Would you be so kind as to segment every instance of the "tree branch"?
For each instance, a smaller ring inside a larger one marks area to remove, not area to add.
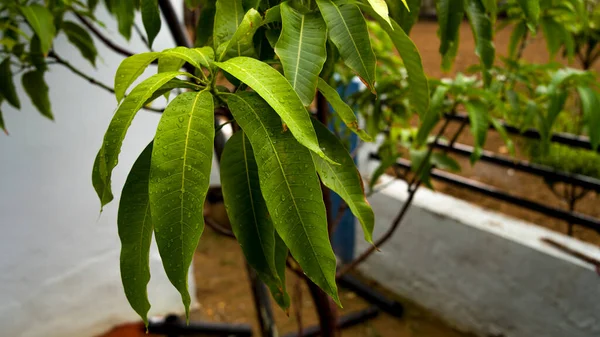
[[[108,38],[101,32],[91,23],[86,18],[82,16],[78,13],[75,13],[80,22],[84,25],[100,40],[108,47],[117,53],[127,57],[134,55],[134,53],[116,44]]]

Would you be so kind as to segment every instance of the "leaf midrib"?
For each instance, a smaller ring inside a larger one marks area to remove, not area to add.
[[[299,68],[300,61],[300,57],[302,49],[302,43],[304,35],[304,31],[305,15],[301,15],[301,20],[299,37],[298,48],[296,59],[296,65],[294,73],[294,81],[293,86],[295,90],[297,86],[297,84],[298,77],[300,66]]]

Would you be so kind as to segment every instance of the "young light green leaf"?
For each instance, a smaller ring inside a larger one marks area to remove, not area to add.
[[[160,54],[159,52],[149,52],[145,53],[136,54],[125,59],[120,64],[115,76],[114,87],[116,97],[118,102],[122,101],[126,91],[129,87],[145,70],[151,63],[157,59]]]
[[[307,276],[333,298],[339,305],[339,299],[335,279],[336,259],[328,239],[327,219],[318,177],[309,151],[295,140],[290,132],[282,132],[280,118],[267,103],[254,93],[243,92],[238,94],[227,96],[227,103],[236,120],[248,136],[253,148],[257,164],[261,190],[275,228]]]
[[[448,87],[444,86],[438,86],[435,91],[432,98],[431,103],[427,112],[422,116],[420,125],[417,134],[415,141],[415,147],[420,147],[424,145],[431,131],[435,126],[441,117],[444,101],[446,97],[446,93],[448,92]]]
[[[527,25],[531,31],[535,31],[535,29],[538,23],[540,14],[540,0],[517,0],[517,1],[523,12],[528,22]]]
[[[20,109],[20,100],[17,93],[13,80],[13,75],[12,71],[10,67],[10,57],[6,57],[0,64],[0,96],[7,100],[9,104],[18,109]]]
[[[314,99],[317,86],[318,77],[322,69],[327,57],[326,45],[327,35],[327,29],[325,23],[322,18],[318,13],[308,13],[302,14],[294,9],[286,1],[280,5],[283,28],[279,39],[275,47],[275,52],[281,60],[283,67],[285,76],[295,90],[305,106],[310,105]]]
[[[486,12],[482,0],[465,0],[466,2],[465,10],[470,22],[475,39],[476,44],[475,51],[480,60],[483,67],[483,77],[485,85],[489,85],[491,81],[491,76],[488,71],[493,65],[495,57],[495,48],[493,42],[493,27],[490,18]]]
[[[142,19],[147,36],[149,46],[151,47],[155,38],[158,34],[161,28],[161,19],[157,0],[141,0],[141,11]]]
[[[169,81],[179,75],[190,75],[186,73],[174,72],[155,74],[142,82],[132,90],[130,94],[126,97],[117,109],[113,118],[104,137],[103,145],[99,151],[98,157],[94,166],[93,177],[94,186],[103,206],[106,204],[105,200],[112,199],[111,184],[112,171],[117,164],[121,146],[130,125],[139,110],[143,107],[145,103],[153,94],[157,90]]]
[[[134,164],[128,176],[123,188],[119,204],[117,221],[119,237],[121,242],[120,264],[121,278],[125,294],[131,306],[140,315],[147,327],[148,323],[147,315],[150,308],[147,291],[147,285],[150,279],[149,257],[153,228],[150,210],[148,190],[150,167],[153,143],[151,142],[140,155]]]
[[[174,47],[176,48],[168,49],[162,52],[160,57],[174,57],[189,63],[196,68],[200,70],[202,65],[203,66],[209,69],[214,59],[214,53],[213,49],[209,47],[196,48],[178,47]]]
[[[331,0],[316,0],[317,4],[326,23],[329,31],[329,36],[331,40],[337,47],[346,65],[356,72],[357,74],[372,92],[375,92],[374,84],[375,80],[375,70],[376,64],[375,55],[372,48],[366,22],[359,8],[354,4],[346,4],[338,5]]]
[[[318,89],[321,93],[331,105],[335,111],[349,129],[356,133],[361,139],[368,142],[372,141],[372,137],[363,130],[359,128],[358,120],[352,109],[342,100],[337,91],[330,86],[322,78],[318,78]]]
[[[216,65],[248,85],[258,93],[280,116],[296,139],[307,148],[325,158],[327,158],[319,146],[316,134],[314,130],[307,110],[295,91],[286,79],[276,70],[267,64],[255,59],[244,57],[237,57],[224,62],[215,62]]]
[[[93,65],[95,66],[97,51],[92,38],[90,34],[83,28],[77,24],[71,21],[64,21],[62,24],[62,31],[66,34],[69,41],[72,44],[80,51],[81,55]]]
[[[415,107],[420,116],[425,114],[429,107],[429,92],[428,81],[424,71],[420,55],[416,47],[412,41],[395,21],[391,20],[393,29],[384,24],[381,18],[374,13],[370,13],[380,24],[385,31],[387,32],[403,61],[408,74],[409,91],[411,102]]]
[[[134,1],[123,1],[119,0],[114,7],[114,14],[116,15],[118,23],[118,28],[119,32],[125,39],[129,40],[131,36],[131,31],[133,26],[135,15],[135,5]]]
[[[260,279],[267,285],[278,305],[285,310],[289,307],[290,299],[285,289],[285,285],[280,278],[275,263],[276,244],[275,237],[275,229],[269,215],[267,207],[260,189],[258,170],[253,151],[249,141],[243,132],[238,132],[229,139],[224,148],[220,165],[221,171],[220,175],[225,206],[230,220],[232,229],[248,262],[256,271]]]
[[[218,50],[219,58],[222,61],[228,58],[239,56],[255,56],[256,52],[254,46],[253,39],[254,35],[261,24],[262,18],[259,12],[254,9],[250,9],[244,16],[237,29],[230,40],[226,44],[222,44]]]
[[[214,21],[213,33],[214,49],[217,50],[220,45],[229,41],[233,36],[237,30],[244,16],[244,13],[242,5],[242,0],[217,0]]]
[[[213,96],[207,91],[200,92],[187,92],[177,96],[167,107],[160,120],[155,138],[150,175],[149,189],[152,219],[154,224],[156,240],[166,273],[170,281],[180,293],[188,318],[190,299],[187,283],[188,270],[195,250],[204,228],[203,207],[210,181],[214,136],[214,109]]]
[[[359,172],[355,166],[353,159],[339,139],[320,122],[313,119],[313,124],[318,137],[320,144],[327,156],[341,165],[332,165],[321,158],[311,153],[318,173],[324,185],[339,195],[346,203],[354,215],[361,223],[366,241],[372,244],[372,234],[374,226],[374,214],[365,196],[363,182]]]
[[[485,143],[489,126],[488,106],[483,102],[479,100],[472,100],[465,103],[465,107],[468,113],[470,122],[470,131],[474,138],[474,151],[470,158],[471,164],[478,160],[481,155],[481,152]]]
[[[389,14],[389,10],[387,4],[384,0],[368,0],[368,2],[374,11],[389,24],[392,29],[393,29],[390,19]],[[409,10],[408,3],[407,5],[406,0],[402,0],[403,4],[404,4],[405,8]]]
[[[439,0],[436,5],[439,25],[438,32],[440,39],[440,46],[439,51],[443,58],[442,67],[445,71],[449,70],[455,58],[459,42],[459,29],[464,16],[464,0]]]
[[[600,143],[600,94],[592,89],[591,87],[582,87],[577,88],[581,102],[582,110],[587,121],[588,133],[592,150],[596,151]]]
[[[24,74],[22,77],[22,84],[25,91],[30,98],[33,104],[41,114],[51,120],[55,119],[54,118],[51,110],[51,106],[48,92],[49,88],[44,79],[44,73],[38,70],[34,70]]]
[[[47,54],[52,46],[52,42],[56,34],[56,29],[54,23],[54,17],[48,8],[37,4],[33,4],[28,6],[21,6],[20,9],[22,13],[33,30],[38,37],[41,43],[42,53]]]

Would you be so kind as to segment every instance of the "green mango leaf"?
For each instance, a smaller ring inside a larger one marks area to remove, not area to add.
[[[176,56],[161,55],[158,60],[157,73],[177,71],[180,71],[183,66],[186,62],[186,61]]]
[[[195,46],[204,46],[208,44],[212,45],[212,43],[209,43],[213,35],[215,15],[216,11],[216,7],[215,0],[210,0],[212,1],[207,1],[205,5],[202,9],[196,25],[196,37]]]
[[[424,71],[420,55],[416,47],[412,41],[395,21],[391,20],[393,29],[382,22],[382,18],[373,13],[369,8],[365,7],[368,13],[377,20],[383,29],[387,32],[403,61],[408,74],[409,90],[410,99],[412,104],[421,116],[425,114],[429,107],[429,92],[428,81]]]
[[[242,0],[217,0],[214,21],[213,33],[214,49],[217,50],[220,45],[229,41],[233,37],[244,17],[244,11],[242,5]]]
[[[600,94],[592,89],[591,87],[585,87],[581,86],[577,88],[581,102],[582,110],[586,120],[587,119],[588,133],[592,150],[596,151],[600,143]]]
[[[454,172],[459,172],[461,168],[459,164],[454,159],[443,153],[438,152],[434,152],[431,156],[431,163],[437,167],[437,168]]]
[[[95,67],[96,63],[97,51],[91,36],[84,28],[77,24],[71,21],[64,21],[62,24],[62,31],[66,34],[69,41],[72,44],[77,48],[83,57],[91,63]]]
[[[13,80],[13,74],[11,68],[10,61],[10,57],[6,57],[0,64],[0,97],[4,97],[9,104],[18,109],[20,109],[20,100],[17,93]]]
[[[527,25],[532,32],[534,32],[538,24],[540,13],[540,0],[517,0],[518,3],[526,17],[527,21]]]
[[[286,2],[280,5],[283,28],[279,39],[275,47],[275,52],[279,57],[282,63],[285,76],[296,91],[302,102],[306,106],[310,105],[314,99],[319,76],[327,57],[326,45],[327,35],[327,29],[322,17],[317,13],[308,13],[302,14],[294,9]]]
[[[483,69],[483,79],[486,86],[490,84],[491,80],[491,76],[488,70],[492,68],[495,57],[495,48],[493,42],[493,34],[494,34],[492,22],[489,16],[486,12],[482,0],[465,0],[466,2],[465,10],[470,22],[475,39],[476,44],[475,49],[476,54],[480,58]]]
[[[174,78],[165,84],[155,91],[152,95],[143,105],[146,106],[152,103],[151,102],[163,95],[166,95],[175,89],[189,89],[194,91],[198,91],[202,89],[202,87],[196,84],[183,80],[177,79],[179,78]]]
[[[527,29],[526,23],[523,21],[517,24],[514,28],[511,34],[509,44],[509,58],[515,58],[517,54],[518,48],[522,40],[526,33]]]
[[[488,105],[479,100],[465,102],[464,104],[469,116],[470,124],[470,131],[474,138],[474,151],[470,158],[471,164],[478,160],[481,155],[481,152],[485,143],[489,126]]]
[[[143,320],[146,326],[148,325],[147,315],[150,308],[147,291],[147,285],[150,279],[149,257],[153,228],[151,216],[148,190],[151,158],[153,145],[152,141],[140,155],[134,164],[123,187],[119,204],[117,221],[119,237],[121,243],[120,264],[121,278],[125,294],[131,306]]]
[[[398,1],[392,0],[386,0],[390,13],[390,17],[394,19],[402,28],[408,35],[412,28],[417,21],[418,20],[421,7],[422,0],[409,0],[407,1],[403,0],[403,4],[399,4]]]
[[[220,62],[228,58],[239,56],[255,56],[256,52],[254,47],[253,38],[258,28],[260,28],[263,19],[259,12],[254,9],[250,9],[244,16],[236,31],[228,42],[221,45],[218,51]]]
[[[390,19],[389,14],[389,10],[387,4],[385,0],[368,0],[369,5],[370,5],[375,12],[393,28]],[[402,0],[403,3],[406,9],[410,10],[407,3],[406,4],[406,0]]]
[[[216,65],[248,85],[258,93],[280,116],[291,132],[298,141],[307,148],[325,158],[327,158],[319,146],[316,134],[314,130],[307,110],[295,91],[286,79],[276,70],[267,64],[252,58],[244,57],[237,57],[224,62],[215,62]]]
[[[363,130],[359,128],[358,120],[352,109],[342,100],[337,91],[327,84],[327,82],[320,77],[318,80],[318,89],[321,93],[331,105],[333,109],[338,115],[349,129],[356,133],[361,139],[368,142],[372,141],[372,137]]]
[[[0,109],[0,129],[2,129],[6,135],[8,135],[8,131],[7,131],[3,117],[2,111]]]
[[[439,0],[436,5],[439,26],[438,30],[438,34],[440,38],[440,43],[439,52],[442,56],[442,67],[446,72],[450,69],[455,59],[458,48],[460,33],[459,35],[460,28],[464,15],[464,0]]]
[[[278,276],[280,280],[285,287],[286,284],[286,271],[287,259],[289,250],[285,243],[279,234],[274,230],[275,246],[275,266]],[[282,308],[287,308],[288,305],[284,298],[283,304],[284,302],[285,306],[283,306],[278,303]],[[284,291],[288,292],[287,291],[284,287]]]
[[[30,47],[30,55],[29,53],[30,60],[37,70],[43,71],[47,70],[46,60],[41,48],[41,43],[37,35],[36,35],[31,38]]]
[[[149,65],[157,59],[160,54],[159,52],[148,52],[133,55],[123,60],[119,66],[116,73],[114,83],[115,95],[119,103],[124,97],[126,91],[131,85],[145,70]]]
[[[44,73],[38,70],[34,70],[24,74],[22,77],[22,84],[25,91],[30,98],[33,104],[41,114],[51,120],[55,120],[52,113],[48,90],[49,89],[44,79]]]
[[[224,202],[231,224],[232,229],[248,262],[256,271],[259,277],[269,288],[275,300],[282,309],[286,310],[290,304],[290,299],[285,289],[285,285],[280,278],[275,263],[276,244],[274,227],[260,189],[258,170],[253,151],[249,141],[243,132],[237,132],[226,143],[221,159],[220,168],[220,173]]]
[[[309,279],[319,286],[339,304],[339,298],[335,281],[336,259],[330,244],[327,228],[327,218],[318,177],[309,151],[298,143],[290,132],[282,132],[280,118],[269,105],[254,93],[244,92],[234,95],[227,95],[227,103],[235,119],[247,135],[253,148],[257,149],[254,153],[257,165],[261,190],[275,228]]]
[[[147,36],[149,46],[151,47],[155,38],[158,34],[161,28],[161,21],[160,12],[158,6],[158,0],[141,0],[141,11],[142,19]]]
[[[380,177],[384,174],[386,170],[396,164],[397,159],[400,157],[400,153],[398,151],[397,146],[395,142],[388,139],[380,146],[378,150],[378,154],[380,158],[380,165],[375,169],[370,178],[369,183],[369,195],[371,195],[375,192],[374,188],[378,181]]]
[[[134,23],[135,15],[135,6],[134,1],[124,1],[120,0],[115,3],[114,9],[114,13],[117,19],[119,33],[128,41],[131,37],[131,31]]]
[[[338,49],[340,54],[346,65],[354,71],[371,91],[374,92],[376,59],[371,44],[366,22],[359,8],[354,4],[346,4],[338,5],[331,0],[316,0],[317,4],[326,23],[329,31],[329,37]]]
[[[102,206],[106,205],[106,200],[112,199],[111,184],[112,171],[117,164],[121,146],[130,125],[139,110],[143,107],[145,103],[153,94],[157,90],[169,81],[179,75],[190,75],[186,73],[174,72],[155,74],[142,82],[132,90],[130,94],[126,97],[117,109],[105,135],[103,143],[98,155],[93,171],[93,183],[97,193],[101,201]]]
[[[209,47],[196,48],[178,47],[166,50],[161,53],[161,59],[164,57],[174,57],[189,63],[197,69],[201,69],[201,65],[209,69],[214,59],[214,53],[213,49]],[[160,59],[159,62],[160,65]]]
[[[417,149],[411,147],[409,151],[410,155],[411,165],[410,169],[421,181],[427,188],[433,189],[433,186],[431,182],[430,175],[432,167],[431,157],[427,148],[426,147]]]
[[[438,86],[435,91],[432,98],[431,103],[427,112],[422,116],[420,125],[418,129],[417,135],[415,139],[415,147],[420,147],[425,144],[430,133],[433,129],[441,117],[443,111],[444,103],[445,98],[449,88],[445,86]]]
[[[194,252],[204,228],[203,208],[210,181],[214,136],[214,109],[213,96],[207,91],[200,92],[187,92],[177,96],[167,107],[160,120],[155,138],[151,165],[149,189],[152,219],[154,224],[156,240],[166,273],[170,281],[180,293],[188,318],[190,301],[187,282],[188,272]]]
[[[279,4],[268,9],[265,13],[264,20],[261,25],[264,25],[269,24],[275,22],[281,22],[282,18],[281,17],[281,9]]]
[[[52,42],[56,34],[56,29],[54,23],[54,17],[48,8],[37,4],[31,4],[33,5],[19,7],[25,18],[39,39],[41,44],[41,48],[44,55],[48,53],[52,45]]]
[[[374,226],[374,213],[367,200],[364,192],[363,181],[353,159],[339,139],[324,125],[318,121],[313,119],[313,124],[318,136],[320,144],[327,156],[341,165],[332,165],[321,158],[311,153],[318,173],[324,185],[335,192],[345,201],[349,208],[362,225],[365,240],[372,244],[372,234]]]

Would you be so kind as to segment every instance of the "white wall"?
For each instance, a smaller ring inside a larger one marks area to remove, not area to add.
[[[384,245],[360,267],[361,271],[400,295],[409,298],[461,328],[485,336],[522,337],[583,337],[600,336],[600,278],[591,266],[542,243],[539,238],[547,237],[600,260],[599,248],[531,224],[489,211],[443,194],[420,188],[401,226],[390,241]],[[376,214],[375,237],[379,237],[388,227],[407,197],[407,184],[402,181],[391,182],[391,177],[384,175],[381,184],[390,183],[382,191],[368,198]],[[371,146],[365,146],[360,155],[362,173],[370,172],[377,163],[364,160]],[[361,240],[357,240],[359,253],[369,246]]]
[[[0,167],[0,324],[2,336],[92,336],[107,330],[119,323],[139,319],[127,303],[121,286],[119,268],[119,242],[116,226],[116,212],[120,192],[128,171],[139,153],[151,139],[160,116],[149,112],[141,112],[135,120],[124,143],[118,165],[113,176],[114,201],[99,215],[99,202],[91,183],[92,164],[116,105],[114,96],[86,82],[59,65],[53,65],[45,77],[50,85],[51,102],[56,121],[52,122],[39,115],[21,89],[19,93],[23,106],[20,112],[2,105],[4,117],[11,136],[0,135],[0,152],[2,157]],[[161,265],[157,250],[154,246],[151,255],[151,278],[149,291],[153,314],[183,312],[180,297],[167,280]],[[87,73],[112,86],[114,74],[122,58],[105,48],[100,42],[96,41],[101,56],[96,71],[81,58],[77,50],[70,46],[63,35],[55,43],[55,51]],[[116,23],[99,7],[99,18],[106,23],[118,43],[138,52],[146,51],[141,43],[128,44],[116,34]],[[166,25],[156,40],[155,49],[160,50],[174,45]],[[134,32],[132,40],[138,40]]]

